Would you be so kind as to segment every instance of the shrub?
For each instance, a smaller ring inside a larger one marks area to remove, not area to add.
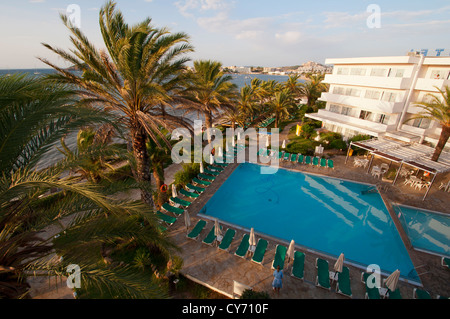
[[[200,164],[198,163],[192,163],[188,164],[183,164],[183,170],[181,170],[175,173],[174,178],[174,183],[177,185],[186,185],[186,184],[191,182],[191,180],[199,174],[200,170]]]
[[[356,135],[349,139],[348,142],[350,145],[350,142],[354,142],[371,139],[372,137],[373,136],[358,134],[360,135]],[[353,154],[357,155],[361,155],[366,153],[367,151],[358,147],[354,146],[352,146],[353,152]]]
[[[289,143],[286,147],[285,151],[289,153],[300,154],[309,155],[313,155],[314,153],[315,147],[317,143],[313,141],[305,139],[300,139]]]
[[[330,142],[329,147],[331,149],[336,149],[343,150],[347,149],[347,143],[341,139],[337,139]]]
[[[244,290],[240,298],[241,299],[270,299],[270,297],[268,293],[266,292],[260,292],[254,291],[250,289],[245,289],[247,290]]]

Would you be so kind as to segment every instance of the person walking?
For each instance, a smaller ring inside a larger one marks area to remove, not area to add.
[[[272,281],[272,286],[274,290],[278,295],[282,287],[282,283],[283,273],[281,269],[280,271],[280,267],[279,264],[273,274],[274,278],[273,283]]]

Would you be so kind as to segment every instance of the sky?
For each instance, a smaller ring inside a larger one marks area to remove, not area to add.
[[[189,54],[190,60],[207,59],[219,61],[225,66],[251,66],[274,67],[299,65],[309,61],[324,63],[327,58],[404,55],[411,50],[450,48],[450,2],[446,0],[393,0],[389,1],[365,0],[338,1],[333,0],[131,0],[116,0],[117,7],[123,14],[128,24],[132,25],[150,17],[154,26],[168,28],[173,32],[186,32],[196,52]],[[48,67],[36,58],[45,58],[61,66],[65,66],[64,62],[41,44],[46,43],[65,50],[72,48],[69,38],[69,32],[61,22],[60,13],[66,14],[70,5],[76,5],[80,8],[77,20],[86,36],[99,48],[104,48],[98,24],[99,9],[105,4],[106,0],[18,0],[12,1],[0,0],[0,69],[31,68]]]

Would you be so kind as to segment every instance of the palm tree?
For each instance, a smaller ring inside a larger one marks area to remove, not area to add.
[[[224,74],[221,70],[222,65],[220,62],[207,60],[198,60],[194,62],[194,69],[192,75],[192,83],[187,97],[197,105],[187,107],[188,112],[197,112],[202,114],[205,118],[205,128],[209,130],[212,126],[214,117],[219,116],[224,110],[232,108],[236,94],[236,85],[231,82],[232,76]],[[207,131],[208,142],[211,143],[211,137],[209,131]]]
[[[91,105],[99,105],[117,116],[117,121],[124,125],[131,141],[131,146],[136,162],[136,179],[143,184],[150,184],[149,156],[146,146],[148,137],[156,141],[156,136],[160,136],[166,144],[170,145],[169,141],[160,132],[159,127],[172,128],[183,126],[192,129],[187,121],[180,116],[175,115],[174,109],[178,103],[187,102],[181,97],[186,79],[186,63],[189,59],[183,56],[193,50],[186,33],[171,33],[165,28],[157,28],[151,25],[150,17],[133,26],[129,26],[124,20],[122,13],[116,9],[116,3],[109,1],[101,8],[99,16],[100,29],[107,52],[96,48],[80,30],[70,22],[67,16],[61,15],[62,21],[71,33],[70,39],[74,47],[69,52],[44,44],[48,48],[64,60],[82,71],[80,75],[59,67],[46,59],[40,58],[43,62],[55,69],[57,73],[48,77],[56,81],[69,84],[76,88],[81,97],[80,103]],[[142,199],[152,207],[154,203],[150,192],[143,188],[141,192]]]
[[[316,102],[320,97],[322,92],[325,92],[328,88],[327,84],[322,83],[324,76],[323,74],[307,74],[306,77],[309,78],[305,82],[300,84],[300,94],[307,98],[307,105],[315,110],[316,110],[315,106]]]
[[[278,128],[279,121],[289,117],[290,111],[295,105],[295,102],[291,93],[289,89],[286,88],[282,90],[275,93],[274,98],[270,103],[271,108],[271,112],[273,112],[275,116],[275,128]]]
[[[299,80],[300,76],[299,74],[293,74],[288,76],[290,77],[285,81],[284,86],[286,88],[290,91],[294,98],[298,97],[301,93],[301,83],[297,80]]]
[[[424,111],[414,115],[406,121],[417,119],[427,119],[436,121],[442,126],[442,130],[437,144],[434,152],[431,159],[433,161],[438,161],[439,157],[447,142],[450,136],[450,87],[447,86],[442,90],[437,87],[434,87],[439,91],[439,95],[432,94],[430,93],[426,96],[430,98],[430,102],[423,102],[415,104],[415,105],[424,109]]]
[[[127,152],[122,148],[116,147],[107,143],[106,141],[101,141],[99,137],[101,130],[96,131],[90,127],[80,129],[77,135],[77,147],[75,151],[71,150],[67,145],[64,137],[60,139],[62,148],[58,150],[74,163],[75,167],[71,171],[80,177],[77,177],[82,180],[87,180],[93,183],[97,183],[104,179],[108,179],[107,171],[115,171],[114,167],[108,163],[107,158],[118,160],[127,160]],[[106,124],[103,128],[107,127]]]
[[[148,206],[141,203],[115,201],[107,197],[106,191],[91,183],[62,177],[72,163],[67,159],[52,166],[39,169],[37,164],[63,135],[76,131],[82,126],[93,125],[106,116],[103,112],[78,106],[72,91],[62,86],[22,75],[13,75],[9,77],[0,77],[0,164],[2,173],[0,177],[0,298],[18,298],[26,296],[28,288],[26,277],[31,275],[56,276],[68,275],[64,272],[69,264],[78,264],[81,269],[81,281],[88,287],[93,285],[115,292],[119,295],[138,298],[163,296],[159,287],[130,268],[101,268],[98,264],[99,249],[104,245],[132,241],[149,244],[168,249],[173,247],[159,231],[155,215],[150,212]],[[62,228],[57,241],[47,231],[49,226]],[[68,217],[72,220],[67,226],[62,226],[61,220]],[[53,194],[54,189],[62,190]],[[55,253],[62,258],[54,258]]]

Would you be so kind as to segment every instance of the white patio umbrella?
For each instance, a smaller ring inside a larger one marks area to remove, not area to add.
[[[295,244],[294,240],[291,240],[291,241],[286,254],[288,258],[288,260],[289,260],[294,257],[294,254]]]
[[[203,162],[200,162],[200,173],[204,173],[204,171]]]
[[[270,145],[269,139],[269,135],[267,135],[266,138],[266,147],[269,147]]]
[[[175,184],[172,184],[172,197],[177,197],[177,193],[176,186]]]
[[[217,240],[218,239],[222,236],[222,234],[219,223],[217,217],[215,220],[215,227],[214,232]]]
[[[214,157],[211,153],[210,155],[210,162],[209,160],[210,165],[213,165],[214,163]]]
[[[283,139],[282,148],[283,149],[285,149],[286,145],[286,141],[284,140]]]
[[[241,138],[240,133],[239,131],[237,136],[238,142]]]
[[[397,286],[398,281],[400,276],[400,272],[397,268],[391,275],[386,278],[385,283],[386,287],[389,288],[390,291],[395,291]]]
[[[337,274],[337,273],[342,272],[344,261],[344,253],[341,253],[336,262],[334,265],[334,269],[336,272],[336,276]]]
[[[232,146],[234,149],[235,145],[235,140],[233,135],[232,142]]]
[[[256,246],[256,240],[254,230],[254,228],[251,228],[249,240],[249,245],[252,246]]]
[[[184,213],[184,217],[186,228],[186,232],[188,232],[190,225],[191,227],[191,222],[190,217],[187,209],[186,211],[185,209]]]

